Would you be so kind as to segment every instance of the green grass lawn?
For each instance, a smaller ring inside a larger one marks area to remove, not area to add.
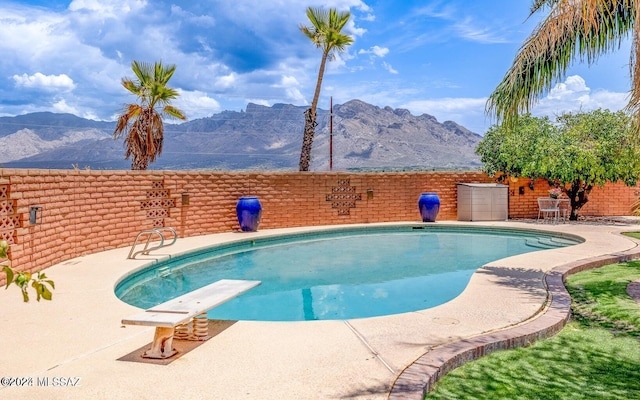
[[[629,282],[640,279],[640,262],[630,262],[607,266],[573,275],[567,279],[567,287],[572,297],[572,320],[557,336],[539,341],[529,347],[497,352],[462,366],[447,374],[425,398],[430,399],[585,399],[640,399],[640,306],[625,291]]]
[[[624,235],[632,237],[638,239],[640,239],[640,232],[626,232],[628,233],[623,233]]]

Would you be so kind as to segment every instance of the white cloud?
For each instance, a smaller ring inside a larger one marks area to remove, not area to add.
[[[67,113],[74,114],[80,116],[81,114],[78,110],[78,109],[74,107],[67,104],[65,100],[66,99],[60,99],[60,100],[53,104],[52,109],[53,112],[60,113]]]
[[[305,97],[302,93],[299,88],[290,87],[292,88],[286,88],[285,91],[288,101],[289,101],[293,104],[304,104],[304,105],[308,104],[308,103]]]
[[[284,88],[286,95],[288,100],[295,104],[307,104],[306,100],[300,90],[300,83],[295,77],[291,76],[283,76],[280,85],[275,86]]]
[[[366,16],[359,18],[364,21],[371,22],[375,21],[376,18],[375,15],[371,14],[367,14]]]
[[[345,32],[354,36],[359,37],[363,36],[367,31],[366,29],[357,27],[356,26],[353,18],[351,18],[347,23],[344,29]]]
[[[389,73],[394,74],[398,74],[398,71],[394,69],[391,65],[386,62],[383,62],[382,64],[384,69],[386,69]]]
[[[345,10],[353,8],[357,9],[364,12],[368,12],[372,10],[367,4],[360,0],[325,0],[321,2],[321,5],[327,8],[335,8],[339,10]]]
[[[0,50],[4,56],[11,54],[12,58],[0,60],[0,63],[17,62],[31,63],[36,62],[42,57],[48,57],[54,55],[56,50],[59,50],[62,44],[67,42],[70,35],[62,35],[59,31],[65,28],[65,19],[61,16],[43,12],[35,9],[27,18],[24,11],[9,10],[3,9],[0,19]]]
[[[413,10],[412,13],[414,15],[420,15],[429,17],[449,20],[454,19],[459,16],[459,12],[455,10],[453,6],[449,4],[444,4],[440,1],[436,1],[421,7]]]
[[[264,99],[259,99],[255,98],[257,99],[248,99],[248,102],[263,106],[270,107],[271,105],[272,104],[268,101]]]
[[[563,82],[556,84],[549,92],[546,98],[550,101],[571,99],[577,97],[587,99],[590,91],[590,89],[583,78],[577,75],[570,76]]]
[[[373,46],[372,50],[373,54],[374,54],[379,57],[384,57],[389,53],[389,49],[387,48],[382,48],[378,46]]]
[[[552,118],[556,115],[563,112],[573,112],[594,110],[600,108],[616,111],[623,109],[626,105],[628,101],[628,97],[627,93],[618,93],[605,90],[592,91],[587,85],[584,79],[578,75],[573,75],[566,78],[564,82],[557,83],[532,109],[532,114],[540,116],[548,116]]]
[[[114,51],[113,58],[107,57],[104,50],[86,43],[85,39],[92,35],[73,25],[71,16],[68,12],[60,13],[51,12],[41,8],[7,9],[1,8],[0,13],[0,53],[7,56],[0,60],[0,69],[10,73],[17,88],[44,86],[49,85],[56,90],[68,90],[81,87],[83,83],[90,81],[88,87],[101,91],[103,96],[109,91],[118,90],[119,82],[123,69],[119,68],[121,55]],[[41,72],[31,76],[15,72],[29,70],[56,72],[47,76]],[[91,25],[91,34],[95,35],[96,25]],[[96,94],[88,94],[87,97],[96,98]],[[73,69],[73,81],[69,77]]]
[[[293,76],[283,76],[281,82],[282,86],[285,87],[294,86],[298,86],[299,84],[298,80]]]
[[[443,30],[447,36],[452,35],[466,40],[485,44],[496,43],[505,43],[510,41],[502,35],[501,31],[487,25],[487,23],[478,23],[477,20],[470,16],[465,16],[465,10],[457,9],[456,5],[446,4],[442,4],[446,2],[435,1],[414,11],[413,16],[420,16],[445,21],[449,26]]]
[[[171,103],[176,107],[183,111],[187,118],[190,120],[207,117],[222,110],[218,101],[208,96],[206,93],[195,90],[196,91],[186,91],[181,89],[177,89],[179,96]]]
[[[363,49],[359,50],[358,54],[372,54],[378,57],[382,58],[384,57],[389,53],[389,49],[385,47],[381,47],[376,45],[367,50]]]
[[[45,75],[39,72],[38,72],[30,76],[26,74],[18,75],[14,75],[13,78],[17,86],[22,87],[40,89],[48,91],[70,91],[74,89],[75,85],[72,79],[65,74],[55,75]]]
[[[71,11],[79,11],[92,12],[104,16],[117,16],[141,9],[145,7],[147,3],[145,0],[73,0],[69,5],[68,9]]]
[[[467,17],[463,21],[455,23],[453,26],[454,31],[462,38],[470,41],[487,44],[494,43],[508,43],[507,39],[498,35],[494,29],[490,29],[486,27],[478,27],[472,18]]]
[[[331,74],[339,72],[343,70],[346,65],[346,60],[352,59],[348,53],[334,53],[334,59],[329,62],[327,62],[326,67],[325,73]]]
[[[232,87],[236,84],[238,79],[238,75],[235,73],[229,73],[229,74],[217,77],[215,80],[214,85],[215,88],[221,90],[227,89]]]
[[[190,12],[186,11],[181,7],[176,5],[172,5],[171,10],[172,14],[177,18],[184,19],[190,23],[202,26],[211,27],[215,26],[216,21],[214,17],[209,15],[197,15]]]

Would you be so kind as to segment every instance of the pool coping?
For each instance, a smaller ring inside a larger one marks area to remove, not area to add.
[[[561,331],[569,320],[571,315],[571,298],[563,282],[567,276],[583,271],[611,264],[640,259],[640,249],[566,263],[545,274],[545,281],[548,292],[549,302],[542,314],[531,321],[500,331],[450,343],[434,349],[426,353],[400,373],[393,385],[388,398],[394,400],[423,399],[436,383],[449,372],[464,364],[496,351],[528,346],[538,340],[552,337]]]

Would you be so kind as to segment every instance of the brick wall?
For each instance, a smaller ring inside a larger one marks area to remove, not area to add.
[[[259,197],[263,210],[260,229],[317,225],[404,221],[420,221],[417,203],[420,192],[435,191],[442,201],[438,220],[456,220],[457,182],[486,183],[494,181],[480,172],[315,173],[277,172],[142,171],[42,170],[0,169],[0,237],[11,242],[10,258],[14,267],[20,270],[38,270],[81,255],[132,245],[137,234],[142,230],[163,226],[174,227],[181,237],[233,231],[239,229],[234,209],[240,196],[255,195]],[[638,189],[614,184],[594,190],[590,203],[582,211],[582,215],[629,215],[629,206],[639,195]],[[535,217],[537,213],[536,197],[548,195],[549,185],[544,181],[534,182],[534,190],[529,189],[528,180],[510,182],[509,213],[511,218]],[[30,209],[35,206],[41,207],[35,224],[29,223]]]
[[[589,202],[579,211],[579,215],[584,216],[613,216],[630,215],[631,211],[631,206],[640,196],[640,186],[628,187],[622,183],[610,183],[603,187],[595,187],[592,191],[589,197]],[[532,218],[537,217],[538,208],[536,199],[539,197],[548,197],[548,192],[551,187],[546,180],[540,179],[533,182],[533,189],[530,188],[531,179],[521,178],[514,182],[509,180],[509,218]]]

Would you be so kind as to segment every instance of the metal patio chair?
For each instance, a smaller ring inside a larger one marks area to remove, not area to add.
[[[559,206],[560,200],[548,197],[541,197],[537,199],[539,210],[538,215],[537,222],[540,222],[541,215],[543,222],[550,221],[554,224],[558,222],[560,215],[560,210]]]

